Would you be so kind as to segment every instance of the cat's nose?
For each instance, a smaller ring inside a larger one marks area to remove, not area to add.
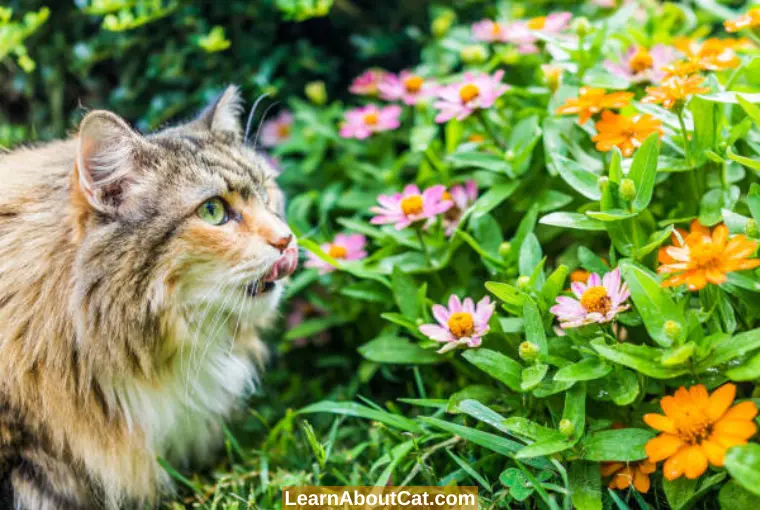
[[[272,240],[268,241],[270,245],[278,250],[282,253],[287,249],[291,242],[293,238],[293,234],[288,234],[288,235],[272,241]]]

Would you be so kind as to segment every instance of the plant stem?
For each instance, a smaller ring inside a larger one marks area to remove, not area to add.
[[[677,115],[679,122],[682,134],[686,161],[690,166],[691,162],[690,142],[688,133],[683,116],[683,106],[677,110]]]
[[[490,124],[485,117],[483,110],[478,109],[475,113],[476,118],[477,118],[490,138],[502,149],[506,149],[505,145],[497,135]]]
[[[427,263],[432,269],[433,267],[432,260],[429,253],[426,245],[423,238],[422,228],[423,228],[422,224],[418,222],[414,229],[420,244],[420,248],[424,255]]]

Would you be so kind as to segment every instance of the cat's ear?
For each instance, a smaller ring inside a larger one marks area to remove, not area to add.
[[[139,156],[147,142],[120,117],[108,111],[94,111],[85,116],[80,125],[78,137],[76,168],[77,177],[76,181],[81,194],[92,207],[104,212],[116,210],[124,200],[127,189],[134,181],[136,177]]]
[[[230,85],[217,99],[204,109],[197,121],[210,131],[226,131],[234,133],[237,136],[242,136],[242,128],[240,117],[243,108],[242,101],[238,87],[234,85]]]

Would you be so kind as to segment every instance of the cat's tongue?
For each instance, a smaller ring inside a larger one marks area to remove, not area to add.
[[[298,261],[298,253],[297,249],[292,247],[287,249],[274,265],[268,274],[264,278],[264,282],[270,282],[290,276],[296,270]]]

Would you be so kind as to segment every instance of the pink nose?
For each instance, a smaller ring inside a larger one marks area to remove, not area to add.
[[[275,263],[268,275],[265,276],[264,281],[273,281],[287,277],[293,274],[297,267],[298,261],[298,250],[294,247],[290,247],[285,250],[280,258]]]

